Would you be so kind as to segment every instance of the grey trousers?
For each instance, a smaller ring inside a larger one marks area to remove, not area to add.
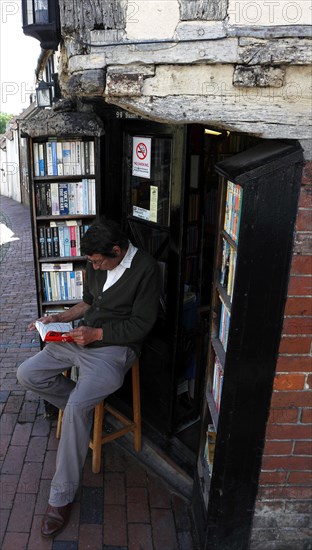
[[[122,386],[126,372],[131,366],[136,356],[131,348],[124,346],[114,346],[95,348],[85,348],[72,343],[50,343],[40,352],[20,365],[17,372],[17,378],[22,385],[38,394],[43,398],[59,408],[64,409],[61,437],[58,448],[56,462],[56,471],[51,484],[49,503],[53,506],[63,506],[73,501],[80,482],[81,474],[88,450],[92,420],[92,413],[94,406]],[[63,376],[61,372],[73,366],[79,367],[79,375],[77,383]]]

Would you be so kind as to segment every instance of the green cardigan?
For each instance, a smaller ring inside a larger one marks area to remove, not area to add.
[[[130,346],[139,356],[142,342],[151,330],[156,320],[157,316],[160,292],[160,272],[158,264],[154,258],[144,251],[139,249],[132,260],[131,267],[127,268],[119,280],[103,293],[102,291],[107,275],[107,271],[96,270],[88,263],[83,293],[83,301],[91,306],[85,314],[82,323],[87,326],[103,329],[103,339],[92,343],[89,347],[98,347],[111,345]]]

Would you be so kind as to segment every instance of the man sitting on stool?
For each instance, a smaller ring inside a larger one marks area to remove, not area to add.
[[[43,323],[66,322],[82,319],[80,326],[72,330],[73,343],[48,343],[38,354],[27,360],[18,368],[17,377],[20,383],[57,407],[64,410],[61,437],[57,452],[56,471],[51,484],[48,508],[42,521],[41,532],[44,537],[54,537],[64,528],[68,520],[72,503],[79,485],[82,470],[88,450],[94,406],[122,386],[126,372],[140,353],[142,342],[154,325],[157,316],[160,288],[160,271],[157,263],[149,254],[133,246],[115,222],[103,219],[90,226],[81,241],[81,253],[87,256],[87,264],[82,301],[60,314],[47,316],[40,319]],[[77,383],[63,376],[62,372],[73,366],[79,367],[79,378]],[[35,330],[33,322],[28,328]]]

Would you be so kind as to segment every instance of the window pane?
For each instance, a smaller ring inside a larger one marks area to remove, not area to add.
[[[162,225],[169,226],[169,205],[171,178],[171,152],[172,142],[171,138],[151,137],[129,136],[128,147],[128,153],[130,162],[128,164],[128,181],[130,184],[130,203],[128,213],[129,215]]]

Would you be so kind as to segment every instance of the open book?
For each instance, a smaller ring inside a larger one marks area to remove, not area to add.
[[[68,333],[73,330],[72,323],[51,323],[45,324],[40,321],[36,321],[35,326],[39,333],[41,338],[45,342],[72,342],[73,338]]]

